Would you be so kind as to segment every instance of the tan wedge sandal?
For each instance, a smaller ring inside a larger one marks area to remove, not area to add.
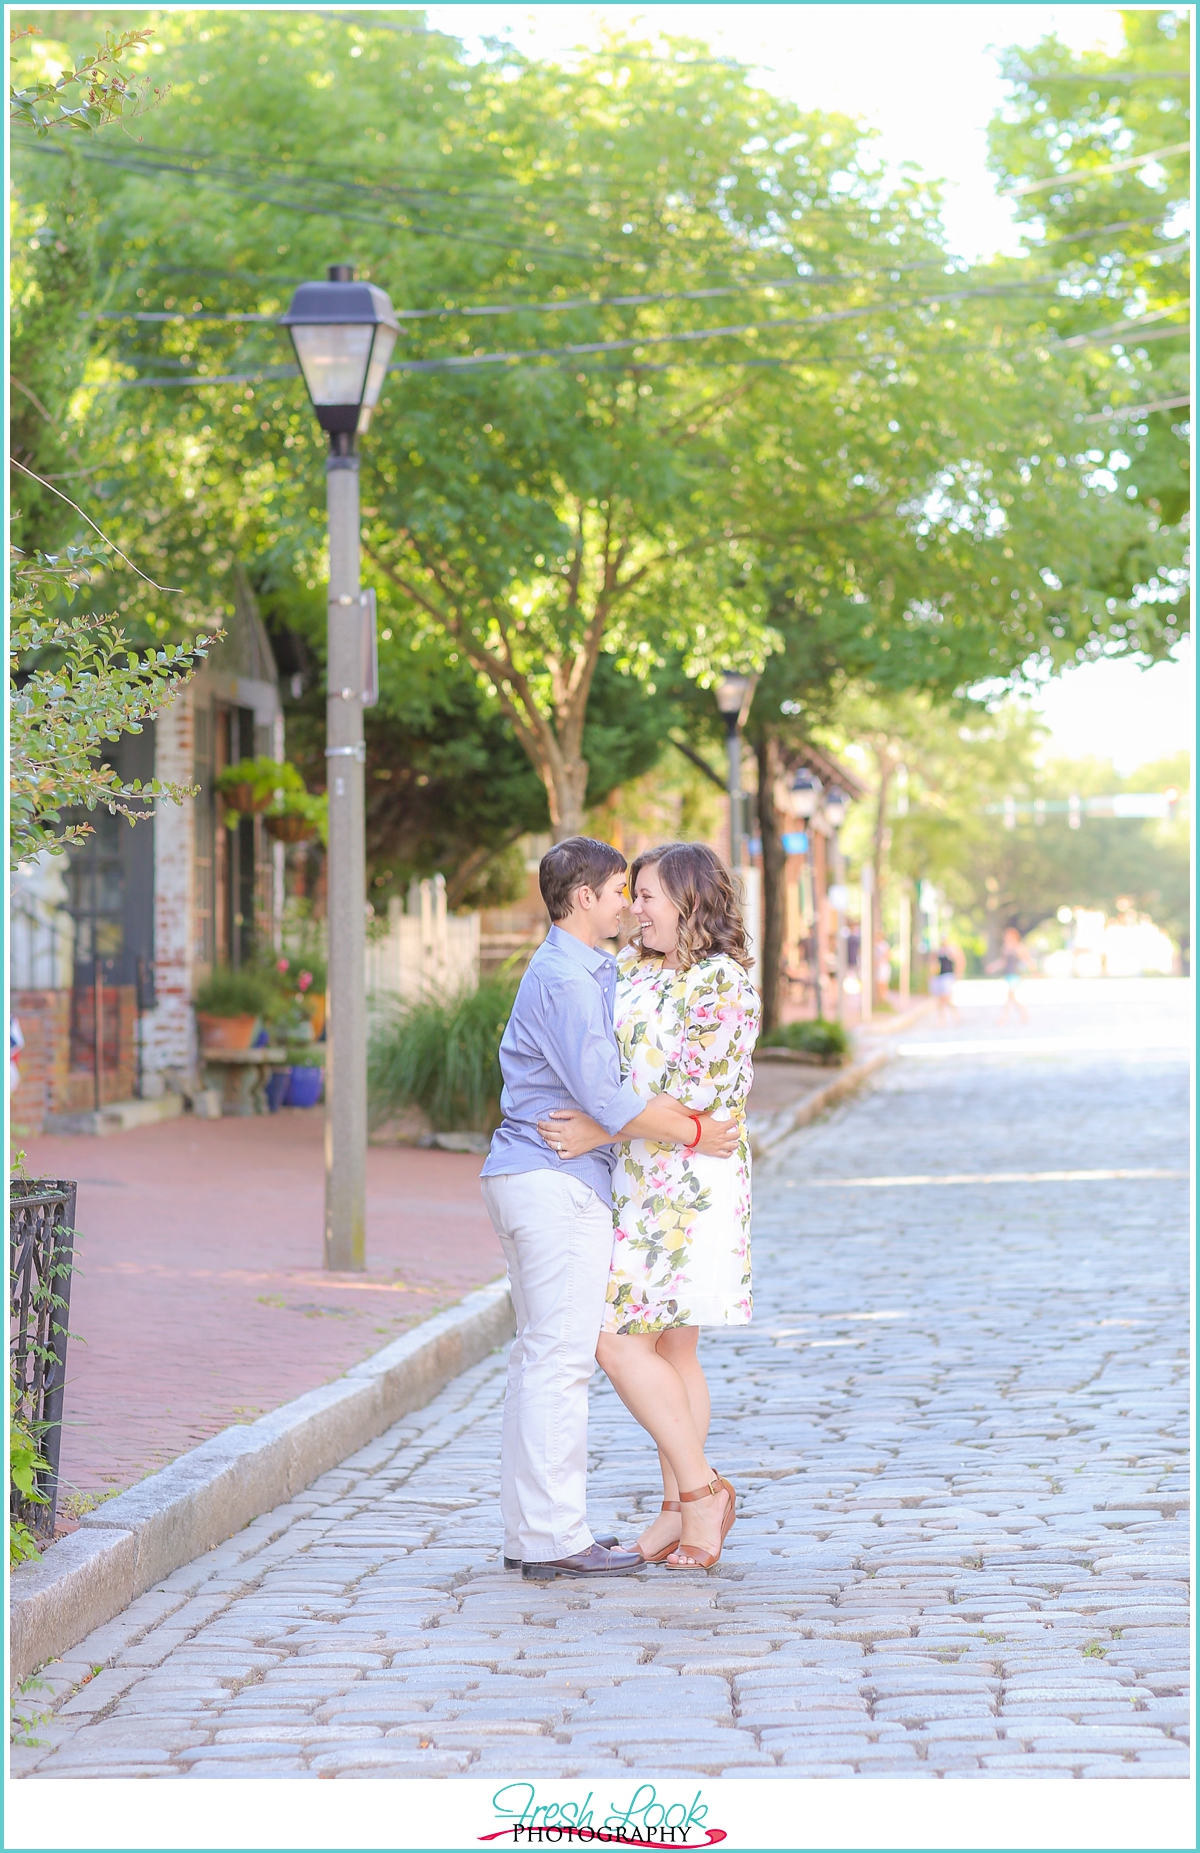
[[[709,1483],[697,1490],[679,1493],[681,1502],[692,1503],[704,1498],[713,1497],[722,1489],[727,1495],[727,1507],[721,1523],[720,1543],[715,1553],[705,1552],[698,1547],[680,1542],[664,1560],[669,1568],[699,1567],[708,1570],[719,1562],[725,1540],[735,1521],[736,1515],[736,1491],[729,1481],[714,1473]],[[674,1554],[680,1559],[673,1563],[668,1559]],[[682,1557],[678,1555],[685,1552],[690,1554]]]
[[[648,1556],[642,1550],[636,1542],[632,1547],[642,1558],[645,1564],[656,1564],[663,1563],[670,1554],[679,1548],[679,1540]],[[664,1500],[660,1508],[661,1512],[674,1512],[681,1513],[682,1507],[678,1501]]]

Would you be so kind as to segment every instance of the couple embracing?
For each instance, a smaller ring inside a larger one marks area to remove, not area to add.
[[[624,858],[607,843],[575,836],[554,845],[539,865],[540,887],[552,924],[525,972],[500,1048],[503,1116],[482,1173],[484,1197],[507,1262],[517,1329],[510,1360],[503,1419],[501,1491],[505,1563],[531,1580],[628,1574],[650,1563],[710,1569],[734,1520],[735,1493],[705,1457],[710,1397],[696,1349],[699,1327],[744,1324],[751,1320],[750,1157],[744,1112],[760,1015],[740,909],[729,873],[707,845],[677,844],[639,856],[628,875]],[[663,1481],[663,1508],[628,1550],[614,1537],[594,1538],[586,1520],[587,1386],[597,1361],[658,1449]],[[637,938],[615,961],[605,950],[628,903],[639,921]]]

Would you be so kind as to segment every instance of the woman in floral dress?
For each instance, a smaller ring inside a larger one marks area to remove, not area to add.
[[[638,941],[620,955],[615,1021],[623,1068],[639,1094],[669,1093],[687,1107],[742,1121],[742,1136],[732,1160],[704,1157],[677,1146],[634,1141],[619,1147],[613,1178],[614,1242],[606,1316],[596,1355],[622,1399],[658,1445],[663,1477],[663,1508],[636,1544],[646,1561],[707,1568],[716,1562],[734,1515],[734,1489],[711,1470],[703,1452],[709,1421],[709,1393],[697,1352],[699,1327],[745,1324],[752,1316],[750,1249],[750,1154],[744,1119],[760,1016],[759,998],[749,979],[744,927],[730,876],[715,854],[704,845],[672,845],[637,858],[630,875],[631,902],[640,926]],[[584,1114],[556,1114],[550,1131],[559,1140],[566,1121],[569,1154],[601,1143],[608,1136]]]

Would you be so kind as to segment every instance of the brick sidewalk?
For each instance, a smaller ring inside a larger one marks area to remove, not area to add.
[[[250,1420],[336,1377],[411,1326],[503,1272],[502,1257],[479,1193],[477,1156],[405,1148],[372,1148],[368,1155],[368,1274],[328,1275],[322,1265],[323,1195],[322,1114],[295,1110],[249,1120],[178,1120],[111,1138],[38,1137],[24,1142],[29,1174],[79,1180],[80,1263],[72,1284],[71,1345],[62,1456],[63,1495],[122,1489],[230,1424]]]

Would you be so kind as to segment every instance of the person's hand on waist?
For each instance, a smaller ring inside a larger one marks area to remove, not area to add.
[[[564,1160],[575,1159],[599,1148],[613,1143],[613,1137],[589,1115],[578,1109],[561,1109],[552,1111],[537,1123],[538,1132],[559,1158]]]

